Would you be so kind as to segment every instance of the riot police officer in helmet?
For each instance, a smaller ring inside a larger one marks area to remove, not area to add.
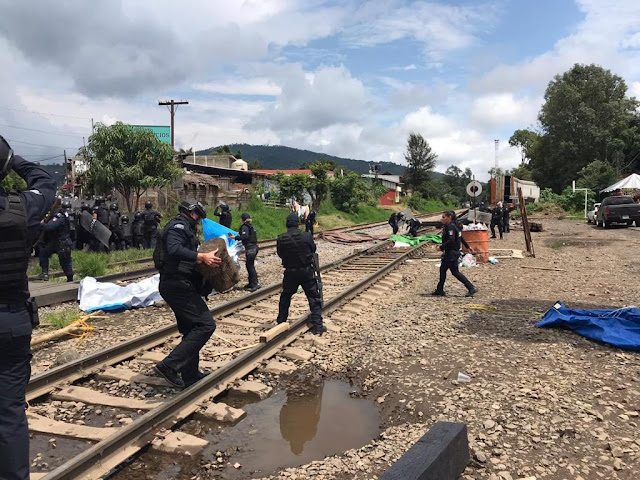
[[[224,202],[220,202],[220,204],[215,208],[214,212],[214,216],[219,217],[219,223],[225,227],[230,228],[232,221],[232,215],[229,208],[228,204]]]
[[[114,202],[110,204],[109,211],[109,218],[107,226],[112,233],[110,243],[114,243],[116,250],[124,250],[126,246],[123,233],[120,222],[121,217],[117,203]]]
[[[145,209],[142,213],[143,223],[144,248],[154,248],[157,240],[157,228],[163,215],[153,209],[153,205],[151,201],[147,201],[145,204]]]
[[[211,292],[211,288],[203,292],[203,276],[195,270],[196,263],[203,263],[208,266],[215,266],[221,264],[221,259],[216,256],[217,250],[206,253],[198,253],[199,241],[197,235],[197,226],[206,216],[206,212],[200,202],[184,201],[179,206],[179,215],[169,221],[162,231],[160,238],[162,243],[157,246],[154,252],[154,260],[160,272],[159,292],[175,314],[179,332],[183,335],[181,343],[162,361],[155,365],[155,371],[176,387],[189,386],[205,376],[199,370],[199,352],[212,335],[216,328],[212,314],[202,296]]]
[[[143,247],[144,241],[143,219],[142,212],[139,211],[134,213],[134,219],[132,225],[132,237],[133,247],[139,249]]]
[[[49,210],[55,198],[56,185],[51,176],[41,167],[14,154],[7,142],[0,135],[0,180],[4,179],[12,169],[27,182],[27,189],[20,193],[6,192],[0,187],[0,384],[0,410],[2,417],[0,424],[0,478],[8,480],[29,480],[29,435],[25,410],[26,403],[25,394],[30,375],[30,346],[32,326],[37,325],[37,306],[30,296],[28,287],[27,270],[31,248],[41,220]]]
[[[45,239],[45,244],[39,251],[39,261],[42,272],[39,278],[43,280],[48,280],[49,259],[53,253],[57,253],[60,265],[67,278],[67,282],[73,282],[73,271],[71,253],[73,246],[73,242],[70,235],[70,222],[68,213],[65,210],[65,201],[51,219],[44,224]]]
[[[299,231],[299,216],[293,211],[287,218],[286,222],[287,232],[278,236],[277,241],[277,253],[280,258],[285,269],[283,280],[283,286],[279,304],[279,311],[277,319],[278,324],[287,321],[292,296],[297,292],[298,287],[302,286],[309,303],[310,311],[311,332],[317,335],[322,335],[326,330],[322,320],[322,301],[318,283],[314,270],[313,264],[316,247],[311,233]]]

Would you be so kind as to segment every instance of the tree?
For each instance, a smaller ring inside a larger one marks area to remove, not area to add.
[[[248,161],[248,169],[251,170],[255,170],[262,169],[262,166],[259,160],[255,159],[252,159]]]
[[[274,179],[279,186],[280,198],[284,201],[294,199],[299,202],[303,202],[305,192],[309,182],[309,176],[305,174],[294,174],[287,176],[282,171],[278,171],[274,177]]]
[[[513,176],[521,180],[525,180],[532,181],[533,179],[533,172],[530,166],[523,162],[519,166],[512,169],[504,173]]]
[[[509,140],[509,145],[518,149],[521,156],[521,163],[526,164],[531,158],[540,139],[540,134],[528,129],[517,129]]]
[[[405,157],[408,163],[404,176],[405,182],[415,190],[423,191],[422,190],[431,177],[431,173],[436,164],[437,155],[432,150],[427,141],[419,134],[411,133],[408,138],[407,143],[407,150]]]
[[[7,176],[0,182],[0,186],[6,191],[8,192],[12,190],[19,191],[25,190],[27,186],[26,181],[21,178],[15,171],[11,170]]]
[[[221,154],[232,154],[228,145],[223,145],[225,146],[219,147],[216,151],[216,153]]]
[[[233,156],[237,159],[242,159],[242,152],[241,150],[237,150],[236,154]]]
[[[617,178],[614,169],[611,164],[599,160],[595,160],[583,168],[578,173],[578,179],[577,183],[580,188],[588,188],[598,192],[616,182]]]
[[[633,161],[633,149],[640,145],[637,131],[633,126],[635,111],[639,104],[637,100],[626,96],[627,86],[622,78],[599,66],[575,64],[569,71],[555,77],[549,84],[545,93],[545,101],[538,117],[542,131],[542,135],[532,152],[531,164],[534,178],[542,187],[551,187],[555,192],[560,192],[575,179],[579,171],[595,160],[602,160],[608,163],[617,160],[621,168]]]
[[[320,207],[321,203],[325,200],[329,193],[330,185],[331,182],[328,175],[329,164],[320,159],[309,166],[314,178],[310,178],[307,186],[307,190],[312,200],[312,206],[317,211]]]
[[[496,178],[504,174],[504,171],[499,167],[491,167],[493,168],[489,169],[488,173],[492,178]]]
[[[358,174],[354,172],[349,172],[343,176],[335,178],[330,185],[331,196],[334,206],[340,210],[352,212],[356,211],[359,203],[367,202],[371,194],[371,185]]]
[[[159,141],[149,129],[134,129],[129,125],[118,122],[110,127],[97,122],[95,133],[89,137],[89,154],[87,158],[89,165],[89,174],[96,189],[102,192],[114,189],[121,193],[125,199],[128,210],[138,209],[140,196],[149,188],[167,185],[180,176],[181,170],[172,159],[172,149],[170,145]],[[135,195],[135,204],[132,204],[132,195]]]

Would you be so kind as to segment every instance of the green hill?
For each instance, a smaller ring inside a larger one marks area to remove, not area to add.
[[[320,153],[283,146],[254,145],[244,144],[232,144],[228,146],[232,152],[242,151],[243,159],[248,162],[252,160],[256,160],[261,164],[263,169],[295,169],[299,168],[301,164],[310,163],[319,159],[332,160],[349,170],[363,174],[369,173],[369,169],[371,162],[360,160],[344,158]],[[390,162],[381,162],[381,172],[387,172],[401,176],[404,172],[405,166]],[[218,147],[212,147],[195,153],[205,155],[215,153]]]

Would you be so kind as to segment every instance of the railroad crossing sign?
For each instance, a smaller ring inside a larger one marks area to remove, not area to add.
[[[467,191],[468,195],[474,198],[479,197],[482,192],[482,187],[481,183],[475,180],[473,180],[468,184],[466,188],[466,193]]]

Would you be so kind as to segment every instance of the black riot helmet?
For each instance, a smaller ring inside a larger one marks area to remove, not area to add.
[[[0,135],[0,180],[2,180],[8,175],[12,168],[14,156],[13,151],[10,146],[8,142]]]
[[[298,227],[300,223],[300,219],[297,213],[293,212],[292,212],[287,216],[286,221],[286,227],[289,228],[296,228]]]
[[[146,201],[145,206],[146,209],[152,209],[153,207],[153,205],[151,201]]]
[[[123,224],[127,224],[129,223],[129,219],[128,215],[123,215],[121,218],[121,220]]]
[[[220,205],[221,209],[223,212],[227,212],[229,211],[229,207],[227,203],[223,202],[221,202]]]
[[[72,203],[70,199],[66,198],[61,201],[61,208],[64,209],[71,209],[72,207]]]
[[[207,217],[206,211],[201,203],[197,201],[193,200],[185,200],[180,203],[179,207],[179,211],[187,213],[188,212],[196,212],[201,219]]]
[[[114,211],[118,211],[118,207],[117,203],[113,202],[115,203],[111,203],[109,208]]]
[[[95,196],[94,203],[94,207],[96,207],[104,203],[104,201],[105,201],[103,196],[97,195],[99,196]]]
[[[86,202],[82,201],[81,203],[80,210],[83,211],[91,211],[91,207]]]
[[[142,212],[141,212],[137,211],[139,212],[135,212],[134,216],[134,220],[141,220],[142,218]]]

